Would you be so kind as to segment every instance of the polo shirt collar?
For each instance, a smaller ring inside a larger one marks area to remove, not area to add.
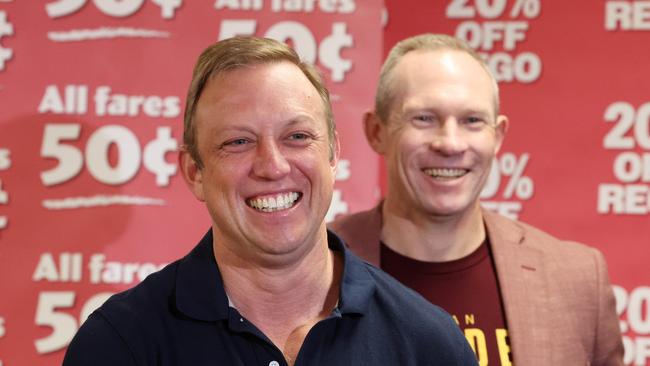
[[[360,258],[350,251],[341,239],[331,231],[328,230],[328,245],[330,249],[341,252],[343,257],[343,270],[338,307],[341,314],[355,314],[364,315],[367,309],[375,290],[375,282],[368,270],[369,265],[363,262]]]
[[[215,260],[213,249],[213,237],[211,228],[204,236],[199,243],[190,253],[180,260],[176,276],[176,287],[175,294],[177,307],[180,312],[194,319],[206,321],[214,321],[228,318],[228,299],[223,284],[222,278]]]
[[[176,277],[175,302],[178,310],[185,315],[198,320],[207,321],[215,321],[229,318],[229,301],[223,285],[223,281],[212,249],[213,241],[211,228],[192,251],[179,261]],[[340,252],[343,257],[343,272],[338,307],[338,311],[342,314],[356,314],[363,315],[367,309],[375,290],[375,283],[367,268],[367,264],[347,249],[342,240],[335,234],[328,230],[328,245],[330,249]]]

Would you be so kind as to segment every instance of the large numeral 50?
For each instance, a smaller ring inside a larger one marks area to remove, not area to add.
[[[107,300],[113,293],[106,292],[97,294],[87,300],[83,306],[79,318],[79,323],[74,316],[59,310],[63,308],[69,308],[74,305],[76,294],[71,291],[63,291],[61,292],[41,292],[39,296],[35,318],[35,324],[39,326],[50,326],[53,330],[51,334],[43,338],[35,340],[34,344],[38,353],[43,354],[53,352],[61,349],[67,346],[72,339],[78,328],[78,325],[82,324],[92,312]]]

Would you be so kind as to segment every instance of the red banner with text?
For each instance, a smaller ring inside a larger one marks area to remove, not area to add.
[[[372,207],[379,196],[379,159],[367,146],[361,127],[361,114],[371,106],[382,55],[400,39],[422,32],[449,33],[464,39],[486,57],[501,86],[501,111],[510,117],[510,129],[481,197],[486,206],[508,216],[526,221],[564,239],[577,240],[600,249],[606,256],[615,291],[627,365],[650,365],[650,94],[645,86],[650,78],[650,1],[447,0],[443,1],[387,0],[382,30],[382,1],[333,0],[53,0],[29,4],[15,0],[0,0],[0,267],[0,365],[60,365],[65,348],[83,319],[111,294],[133,286],[154,271],[188,252],[211,224],[205,208],[190,194],[178,173],[176,152],[182,137],[182,112],[193,65],[200,51],[213,41],[236,35],[260,35],[288,42],[308,61],[318,64],[330,90],[342,146],[335,193],[328,217]]]
[[[510,128],[482,195],[484,205],[503,214],[535,225],[560,238],[579,241],[598,248],[605,254],[614,288],[625,349],[625,364],[630,365],[650,365],[650,200],[650,93],[646,84],[650,77],[650,1],[620,1],[468,0],[424,1],[414,0],[386,0],[384,49],[388,50],[398,41],[409,36],[427,32],[451,34],[463,39],[484,56],[500,84],[502,113],[510,118]]]
[[[58,365],[79,324],[111,294],[133,286],[152,272],[187,253],[211,225],[207,210],[190,194],[177,170],[177,151],[182,139],[182,112],[194,62],[202,49],[217,40],[237,35],[258,35],[285,41],[294,47],[304,60],[318,65],[329,87],[343,148],[333,203],[327,218],[370,207],[377,197],[376,185],[378,160],[365,143],[359,120],[362,113],[372,102],[371,81],[378,75],[381,59],[381,1],[198,0],[61,0],[33,3],[7,0],[0,1],[0,290],[0,365]]]

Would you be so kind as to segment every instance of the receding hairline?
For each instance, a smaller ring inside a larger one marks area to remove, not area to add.
[[[452,36],[441,34],[423,34],[407,38],[397,43],[390,51],[381,69],[379,81],[375,98],[375,112],[383,122],[387,121],[395,99],[393,82],[395,69],[401,62],[403,58],[409,54],[416,53],[439,52],[450,52],[454,51],[469,56],[482,68],[492,85],[494,119],[498,118],[500,108],[499,95],[499,87],[494,75],[485,61],[480,55],[465,42]]]
[[[207,77],[201,96],[197,100],[196,108],[193,118],[195,123],[198,122],[198,107],[204,100],[205,91],[211,86],[216,88],[223,89],[222,85],[214,85],[214,83],[219,83],[222,78],[230,77],[236,73],[250,71],[256,69],[281,65],[288,67],[305,83],[306,90],[309,90],[309,94],[305,94],[305,98],[313,99],[320,107],[319,118],[322,118],[327,127],[329,127],[328,117],[329,113],[327,102],[324,100],[316,87],[299,66],[289,60],[279,59],[280,60],[264,61],[242,64],[225,69],[213,73]],[[296,123],[303,120],[306,114],[298,113],[295,121],[293,120],[289,123]]]
[[[197,105],[202,96],[206,84],[218,75],[253,65],[280,62],[287,62],[296,66],[308,80],[315,89],[323,102],[328,130],[328,135],[330,142],[330,155],[333,159],[336,148],[336,125],[334,119],[328,90],[321,75],[314,65],[302,61],[295,51],[285,44],[268,38],[248,37],[234,37],[214,43],[202,51],[195,64],[188,90],[183,118],[184,123],[183,134],[183,148],[188,151],[197,164],[201,168],[202,164],[197,145],[197,135],[195,119]]]
[[[485,68],[470,55],[463,51],[451,48],[439,48],[437,49],[420,49],[414,50],[403,55],[397,62],[388,77],[388,84],[390,85],[395,82],[392,80],[395,78],[396,72],[405,59],[409,57],[413,57],[421,55],[434,54],[442,56],[441,54],[454,54],[457,56],[465,57],[476,65],[482,70],[487,82],[491,84],[492,98],[496,98],[496,91],[494,88],[490,74]],[[399,85],[391,88],[392,92],[393,102],[399,88]],[[494,105],[495,118],[498,114],[498,109],[496,109],[496,105]]]

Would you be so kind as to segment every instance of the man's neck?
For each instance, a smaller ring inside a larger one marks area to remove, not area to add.
[[[382,208],[383,224],[382,222],[381,240],[394,251],[411,258],[422,261],[435,262],[444,262],[462,258],[470,254],[480,246],[486,236],[481,210],[478,202],[462,214],[451,216],[435,216],[415,210],[404,212],[393,207],[389,202],[385,202]]]
[[[303,256],[297,261],[280,266],[264,267],[253,265],[229,252],[220,251],[221,247],[215,246],[215,251],[226,292],[233,304],[242,315],[264,333],[284,354],[289,363],[293,364],[304,338],[312,326],[329,315],[338,302],[342,264],[342,258],[328,248],[326,232],[318,242]]]

